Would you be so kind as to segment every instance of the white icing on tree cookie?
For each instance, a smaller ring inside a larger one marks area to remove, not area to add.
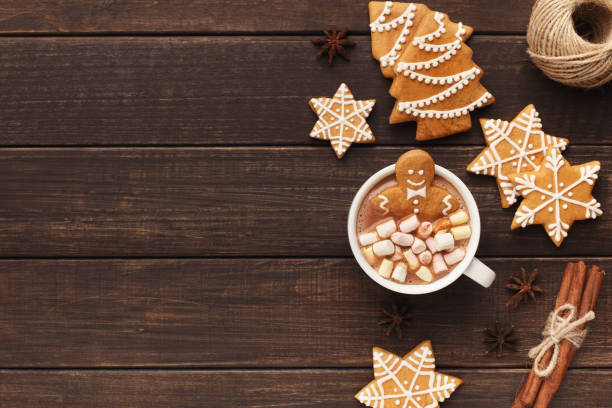
[[[465,118],[475,109],[493,103],[494,97],[479,83],[483,71],[472,61],[472,50],[464,43],[472,32],[472,28],[461,23],[453,23],[446,14],[430,10],[426,5],[418,3],[396,3],[388,1],[384,3],[378,2],[369,2],[370,26],[372,33],[372,51],[375,58],[379,60],[383,76],[394,79],[389,93],[398,101],[390,117],[391,124],[407,121],[417,121],[417,140],[428,140],[443,137],[469,129],[471,121]],[[432,122],[429,119],[440,120],[440,124]]]
[[[447,32],[443,13],[436,12],[433,18],[438,24],[438,28],[431,33],[415,37],[411,44],[426,52],[442,54],[425,61],[409,62],[399,62],[395,72],[418,82],[435,85],[453,85],[435,94],[419,100],[401,101],[398,105],[398,111],[417,117],[424,118],[449,119],[466,115],[475,109],[482,106],[492,99],[492,95],[485,91],[480,97],[466,105],[451,109],[431,109],[425,108],[431,105],[435,105],[455,95],[480,75],[481,71],[478,67],[473,67],[453,75],[440,77],[424,74],[418,71],[434,68],[453,58],[462,46],[463,37],[467,32],[463,27],[463,23],[458,23],[454,35],[455,41],[439,44],[431,43]]]
[[[410,3],[404,12],[398,17],[389,22],[385,22],[387,16],[391,13],[391,9],[393,6],[393,2],[387,1],[382,12],[376,20],[369,25],[372,32],[377,32],[389,31],[392,29],[396,29],[401,26],[401,32],[390,51],[379,59],[383,67],[389,66],[393,66],[399,57],[400,57],[402,48],[406,41],[406,37],[411,33],[409,28],[413,25],[414,11],[416,10],[416,6],[412,3]]]

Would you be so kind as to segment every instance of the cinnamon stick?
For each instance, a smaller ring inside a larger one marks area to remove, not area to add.
[[[520,408],[531,407],[536,399],[542,383],[543,379],[535,374],[533,366],[523,387],[515,399],[512,405],[512,408]],[[555,310],[566,303],[569,296],[570,290],[573,286],[573,283],[578,271],[578,264],[569,262],[566,266],[554,308]],[[549,350],[541,361],[544,366],[548,364],[552,356],[552,350]]]
[[[577,350],[570,342],[563,341],[560,346],[559,360],[554,370],[550,376],[544,380],[534,405],[534,408],[546,408],[558,390],[572,360]],[[602,285],[605,272],[597,266],[594,266],[589,269],[587,281],[578,310],[578,318],[581,318],[594,308],[598,296]],[[580,326],[580,329],[584,329],[586,323]]]

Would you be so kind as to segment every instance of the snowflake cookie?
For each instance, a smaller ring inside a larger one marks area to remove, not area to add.
[[[428,340],[421,343],[403,358],[380,348],[374,347],[373,354],[374,380],[356,394],[355,398],[368,407],[381,408],[399,407],[406,408],[434,408],[451,395],[458,386],[462,384],[462,379],[435,372],[435,359],[432,348],[431,342]]]
[[[572,167],[555,147],[549,147],[542,165],[538,170],[510,176],[511,181],[515,184],[517,190],[524,198],[517,210],[511,226],[511,230],[533,224],[542,224],[556,246],[560,246],[573,222],[577,220],[593,219],[602,214],[601,205],[591,194],[592,190],[600,169],[600,162],[595,161]]]
[[[352,143],[373,143],[375,139],[373,134],[366,121],[375,104],[375,100],[355,100],[347,85],[342,83],[332,98],[313,98],[308,102],[314,112],[318,115],[319,119],[314,126],[309,137],[329,141],[338,158],[342,158]]]
[[[489,175],[497,178],[497,183],[501,198],[501,204],[503,208],[509,207],[516,202],[519,195],[517,190],[509,178],[509,174],[520,174],[526,172],[538,170],[550,145],[563,151],[568,143],[568,139],[551,136],[542,132],[541,118],[533,105],[528,105],[510,122],[497,119],[480,119],[487,146],[467,167],[467,171],[477,174]]]

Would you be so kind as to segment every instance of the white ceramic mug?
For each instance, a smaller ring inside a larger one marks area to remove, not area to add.
[[[382,180],[391,175],[395,174],[395,164],[384,168],[373,175],[363,184],[352,201],[348,218],[348,236],[353,255],[365,273],[372,279],[382,286],[395,292],[407,294],[424,294],[439,290],[451,284],[463,274],[469,277],[484,287],[489,287],[495,279],[495,272],[474,257],[479,243],[481,228],[478,208],[472,194],[464,183],[454,174],[441,166],[435,165],[435,175],[442,178],[454,186],[464,201],[471,220],[470,224],[472,231],[470,239],[466,247],[466,254],[463,260],[452,269],[450,273],[443,277],[428,284],[403,284],[384,278],[368,263],[363,254],[357,239],[356,223],[358,212],[362,203],[372,189]]]

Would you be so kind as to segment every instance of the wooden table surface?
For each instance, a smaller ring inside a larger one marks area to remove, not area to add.
[[[606,212],[597,220],[576,223],[560,250],[554,246],[540,226],[509,232],[514,209],[501,210],[494,179],[466,173],[464,167],[485,145],[478,124],[466,133],[423,144],[415,143],[415,123],[390,126],[386,122],[394,101],[371,53],[366,0],[206,1],[84,0],[79,2],[2,0],[0,4],[0,303],[0,407],[359,407],[352,395],[372,378],[371,346],[378,345],[401,355],[425,338],[433,340],[439,369],[466,381],[443,407],[509,407],[528,370],[527,350],[539,342],[542,325],[553,304],[565,262],[580,259],[612,270],[609,236],[612,226],[612,148],[610,86],[588,92],[551,82],[527,59],[524,33],[531,6],[530,0],[432,0],[426,4],[476,28],[469,44],[485,74],[483,83],[497,101],[472,116],[511,119],[527,104],[535,103],[547,133],[571,139],[565,156],[572,164],[599,159],[603,165],[594,193]],[[486,291],[464,277],[438,294],[405,298],[415,315],[403,340],[383,335],[380,307],[398,298],[366,277],[351,257],[345,227],[349,204],[358,187],[368,176],[416,145],[427,149],[439,164],[453,170],[471,189],[481,210],[483,231],[478,256],[498,273],[498,280]],[[612,282],[605,280],[597,307],[597,317],[552,407],[605,407],[612,397]],[[374,146],[354,145],[340,162],[327,143],[307,138],[316,118],[306,103],[311,96],[331,96],[341,81],[348,84],[357,98],[378,100],[369,121],[377,140]],[[350,27],[357,45],[350,52],[352,62],[317,60],[310,40],[330,26]],[[540,269],[539,282],[546,292],[536,303],[509,312],[503,305],[511,294],[503,284],[522,267]],[[500,358],[484,355],[483,330],[498,321],[516,325],[519,349]]]

